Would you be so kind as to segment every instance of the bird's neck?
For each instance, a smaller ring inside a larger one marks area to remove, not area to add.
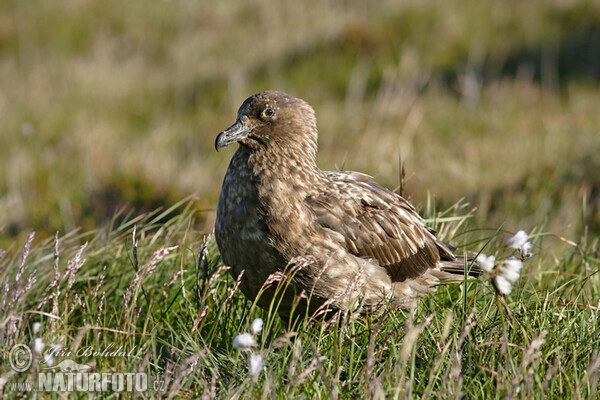
[[[261,183],[261,185],[284,186],[290,190],[295,190],[291,187],[299,188],[302,185],[312,186],[316,181],[321,179],[323,173],[317,166],[315,160],[316,146],[282,146],[275,149],[270,148],[252,149],[245,148],[242,144],[238,151],[247,152],[248,165],[252,170],[253,174]],[[281,191],[285,190],[282,186]]]
[[[324,173],[317,166],[314,158],[310,152],[304,153],[288,148],[280,148],[275,151],[271,149],[253,149],[240,145],[235,157],[242,161],[239,165],[244,165],[252,179],[261,203],[277,215],[283,215],[279,212],[274,212],[283,207],[288,208],[301,204],[306,197],[312,194],[318,182],[323,179]]]

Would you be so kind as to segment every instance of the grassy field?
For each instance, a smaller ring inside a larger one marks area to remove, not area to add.
[[[143,2],[65,0],[59,8],[51,2],[8,0],[0,3],[0,306],[0,384],[5,395],[20,396],[12,384],[31,382],[44,365],[37,362],[56,344],[65,349],[131,349],[132,356],[71,356],[99,372],[146,372],[159,390],[141,393],[142,397],[373,397],[597,398],[600,388],[600,112],[600,6],[592,1],[479,2],[472,0],[303,2],[263,0],[256,3],[171,1]],[[531,233],[534,257],[527,259],[515,291],[500,297],[486,278],[440,289],[409,310],[391,310],[383,319],[348,316],[336,324],[305,322],[291,328],[246,300],[222,266],[213,240],[205,241],[212,229],[219,188],[233,150],[214,152],[214,136],[233,122],[237,108],[248,95],[264,89],[280,89],[307,100],[316,110],[320,132],[318,162],[323,169],[343,168],[368,173],[389,188],[399,187],[402,162],[406,171],[403,191],[444,238],[464,252],[492,254],[503,260],[512,253],[502,245],[519,228]],[[247,332],[256,317],[265,320],[254,352],[263,356],[264,368],[256,377],[248,373],[249,354],[232,348],[235,335]],[[14,344],[39,345],[45,343],[29,372],[15,373],[6,361]]]
[[[45,345],[34,358],[34,368],[18,375],[4,362],[0,376],[5,395],[18,396],[16,383],[38,383],[37,374],[49,366],[41,361],[46,355],[54,355],[54,364],[69,356],[57,354],[53,349],[73,352],[70,358],[99,372],[142,372],[148,374],[149,389],[139,395],[156,398],[180,397],[231,398],[261,397],[380,398],[481,397],[492,398],[596,398],[600,363],[600,288],[597,251],[599,239],[582,238],[580,243],[570,243],[558,259],[545,250],[559,241],[544,231],[532,232],[534,257],[526,260],[523,275],[510,296],[497,295],[487,278],[468,280],[458,286],[443,286],[409,310],[389,310],[381,319],[349,315],[334,323],[303,321],[289,328],[277,317],[252,305],[237,289],[235,282],[218,262],[214,241],[196,232],[193,207],[171,209],[167,215],[154,214],[138,217],[90,235],[85,245],[78,247],[84,237],[73,235],[32,245],[27,241],[23,250],[2,260],[7,271],[17,271],[17,278],[6,272],[2,301],[2,350],[5,356],[16,343],[25,343],[34,349],[40,338]],[[479,251],[502,258],[512,254],[502,245],[509,233],[500,231],[491,234],[465,229],[468,217],[450,211],[432,220],[444,238],[463,243],[462,250]],[[255,318],[262,318],[265,324],[253,353],[261,355],[264,367],[250,376],[247,353],[233,348],[234,337],[248,331]],[[90,356],[92,350],[100,353],[106,349],[119,349],[129,355],[113,356]]]

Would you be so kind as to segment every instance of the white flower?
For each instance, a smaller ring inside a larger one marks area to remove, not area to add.
[[[260,334],[263,328],[263,320],[260,318],[254,319],[251,325],[251,331],[253,335],[257,335]]]
[[[523,266],[522,261],[514,258],[509,258],[503,262],[500,266],[498,272],[498,276],[494,277],[494,282],[496,287],[501,294],[508,295],[512,290],[512,285],[519,279],[521,270]]]
[[[32,330],[34,334],[37,334],[41,329],[41,323],[39,322],[35,322],[32,327]]]
[[[508,258],[510,259],[505,260],[500,267],[499,274],[511,283],[515,282],[519,279],[521,270],[523,265],[522,261],[512,258]]]
[[[256,342],[253,335],[249,333],[245,333],[238,335],[234,338],[233,343],[233,347],[238,350],[243,351],[250,351],[254,347],[256,347]]]
[[[45,345],[42,338],[35,338],[33,344],[33,349],[36,354],[38,354],[42,352],[44,348]]]
[[[258,376],[262,370],[263,368],[263,359],[261,355],[256,353],[252,353],[249,357],[248,362],[249,368],[249,372],[250,376],[254,378]]]
[[[516,249],[520,249],[527,243],[528,237],[527,233],[523,230],[519,230],[516,234],[508,239],[506,243],[506,246],[510,248]]]
[[[499,292],[505,295],[509,295],[512,290],[512,284],[502,275],[500,275],[494,278],[495,285]]]
[[[489,273],[494,268],[495,264],[495,258],[493,255],[489,257],[483,254],[480,254],[477,258],[476,260],[478,264],[484,271]]]
[[[532,255],[529,250],[530,250],[532,246],[530,242],[527,242],[523,244],[520,249],[521,252],[524,257],[529,257]]]

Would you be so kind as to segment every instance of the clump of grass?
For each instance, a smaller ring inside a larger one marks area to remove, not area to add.
[[[214,206],[228,157],[213,152],[214,135],[230,124],[241,101],[250,94],[263,89],[281,89],[309,101],[316,110],[321,134],[319,164],[332,170],[345,154],[361,154],[349,162],[347,167],[374,175],[388,187],[397,183],[396,159],[400,151],[408,169],[420,172],[407,182],[406,192],[424,200],[426,189],[436,188],[439,202],[446,205],[465,194],[479,206],[479,221],[502,222],[505,218],[533,224],[550,214],[554,232],[570,225],[568,236],[581,228],[572,223],[582,197],[589,198],[588,224],[595,233],[600,231],[597,215],[599,127],[596,48],[600,11],[597,3],[589,0],[484,4],[471,0],[436,0],[425,2],[378,1],[365,5],[356,0],[345,5],[311,0],[310,5],[268,0],[255,7],[233,1],[216,8],[206,3],[156,2],[141,4],[111,0],[99,5],[68,0],[69,16],[41,1],[4,0],[0,7],[6,18],[0,20],[1,85],[0,108],[0,211],[0,244],[7,246],[36,228],[39,237],[58,230],[93,229],[104,224],[122,203],[148,211],[161,204],[174,204],[182,193],[197,192],[202,200],[199,210]]]
[[[276,296],[270,313],[257,307],[239,292],[239,283],[220,262],[214,239],[194,230],[194,213],[190,204],[129,219],[118,225],[86,235],[73,234],[37,242],[31,234],[19,252],[2,252],[0,278],[2,282],[0,338],[0,351],[5,359],[13,344],[24,343],[38,350],[34,369],[18,374],[3,362],[0,372],[3,394],[14,395],[14,384],[32,381],[35,370],[69,357],[52,349],[82,351],[75,361],[93,366],[94,371],[148,372],[163,390],[150,394],[157,397],[202,395],[206,398],[277,397],[385,398],[390,397],[558,397],[592,398],[598,391],[600,303],[598,299],[598,238],[576,244],[560,258],[550,256],[540,242],[551,235],[541,232],[533,233],[535,256],[526,260],[522,276],[509,296],[496,291],[487,278],[470,279],[454,286],[442,286],[408,310],[389,308],[379,317],[350,314],[318,319],[302,318],[286,324],[276,315]],[[509,235],[499,230],[486,237],[483,231],[472,230],[468,224],[469,207],[458,206],[437,214],[435,221],[445,239],[464,240],[464,250],[473,256],[485,247],[486,254],[511,255],[504,245]],[[86,348],[99,350],[123,348],[130,355],[121,357],[85,356]],[[247,331],[252,339],[250,354],[240,352],[234,338]],[[286,276],[271,283],[285,288]]]

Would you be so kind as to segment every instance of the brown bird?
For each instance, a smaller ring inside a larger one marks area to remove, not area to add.
[[[412,205],[407,200],[378,184],[369,176],[355,172],[319,170],[315,161],[317,149],[317,129],[314,111],[305,101],[279,91],[266,91],[248,97],[238,110],[236,122],[217,136],[215,146],[217,150],[238,141],[239,146],[230,163],[223,182],[217,210],[215,237],[224,263],[236,279],[242,273],[240,288],[245,295],[266,309],[278,304],[277,312],[284,318],[306,311],[313,313],[325,309],[376,312],[384,303],[405,307],[419,297],[434,290],[433,286],[444,280],[459,280],[464,274],[464,261],[455,257],[447,246],[436,238],[433,230],[427,227]],[[263,292],[265,282],[285,271],[293,271],[284,294],[274,302],[275,291],[273,283]]]

